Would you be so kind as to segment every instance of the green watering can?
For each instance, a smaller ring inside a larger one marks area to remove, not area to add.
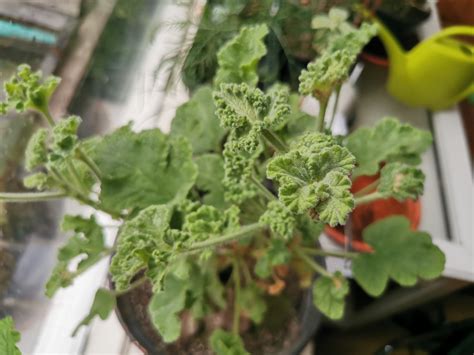
[[[455,26],[444,29],[430,38],[421,42],[411,50],[407,52],[403,49],[391,33],[378,19],[373,19],[379,27],[379,36],[384,44],[389,57],[390,67],[387,88],[392,95],[407,105],[418,107],[424,107],[435,110],[447,108],[474,92],[474,46],[458,40],[452,37],[461,35],[474,37],[474,26]]]

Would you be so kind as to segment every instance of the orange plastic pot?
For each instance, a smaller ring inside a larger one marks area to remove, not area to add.
[[[371,224],[377,221],[393,215],[401,215],[406,217],[410,220],[412,229],[416,230],[419,225],[421,214],[421,204],[419,200],[408,200],[400,202],[392,198],[376,201],[358,206],[354,210],[351,215],[352,240],[344,234],[342,227],[338,228],[334,228],[326,226],[325,231],[326,235],[339,245],[346,246],[350,246],[352,250],[363,252],[372,252],[371,246],[362,241],[362,233],[365,228]],[[362,176],[354,180],[351,191],[355,193],[367,186],[379,178],[378,174],[373,176]]]

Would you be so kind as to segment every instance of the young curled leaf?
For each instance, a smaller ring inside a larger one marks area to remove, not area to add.
[[[412,166],[400,163],[389,163],[382,168],[380,176],[380,182],[377,189],[385,198],[392,197],[399,201],[403,201],[407,199],[417,199],[423,192],[425,176],[421,170]]]
[[[272,232],[286,240],[290,240],[292,238],[294,230],[296,227],[296,219],[288,208],[283,204],[279,201],[272,201],[268,204],[266,212],[260,217],[260,222],[264,223],[269,225]]]
[[[32,136],[29,141],[25,151],[25,166],[26,170],[31,172],[34,169],[39,167],[43,165],[47,162],[48,158],[48,152],[47,145],[48,133],[46,129],[41,128],[36,131]]]
[[[57,153],[63,152],[66,154],[70,152],[75,148],[78,141],[77,131],[82,121],[81,117],[75,116],[70,116],[57,122],[53,129],[52,138],[53,138],[52,149]]]
[[[23,181],[24,186],[29,189],[36,189],[40,191],[53,188],[55,186],[55,182],[46,174],[41,172],[37,173],[35,173],[25,177]]]
[[[247,26],[242,27],[238,35],[233,38],[222,47],[217,54],[218,68],[214,81],[216,86],[222,83],[246,83],[253,87],[258,83],[257,67],[259,60],[268,52],[263,41],[269,30],[267,26],[263,25]]]
[[[391,278],[402,286],[414,286],[419,278],[429,280],[440,276],[444,268],[445,262],[445,257],[443,253],[432,241],[429,235],[424,232],[411,230],[409,220],[401,216],[392,216],[371,224],[363,232],[364,241],[374,249],[373,253],[360,254],[352,261],[352,271],[356,281],[367,293],[375,297],[381,295]]]
[[[245,350],[244,344],[240,336],[234,334],[220,329],[216,329],[212,334],[210,338],[210,346],[213,352],[217,355],[250,355],[250,353]]]
[[[269,163],[267,167],[267,177],[279,183],[279,200],[294,213],[299,214],[310,212],[315,219],[331,225],[343,224],[349,212],[353,209],[354,201],[350,192],[351,182],[349,178],[355,163],[355,159],[347,149],[340,146],[329,136],[318,133],[311,133],[300,138],[292,147],[289,152],[275,157]]]
[[[346,278],[338,271],[331,277],[325,276],[319,277],[314,284],[313,289],[313,300],[314,304],[323,314],[332,319],[339,319],[343,317],[345,303],[344,300],[349,291],[349,284]]]

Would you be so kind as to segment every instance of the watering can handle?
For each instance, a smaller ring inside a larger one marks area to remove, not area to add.
[[[429,40],[436,40],[447,37],[459,35],[464,36],[469,36],[474,37],[474,26],[452,26],[444,29],[432,36]]]

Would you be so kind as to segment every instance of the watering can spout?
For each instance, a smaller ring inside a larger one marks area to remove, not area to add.
[[[397,40],[390,31],[381,21],[374,17],[373,20],[377,25],[378,29],[378,35],[384,45],[390,61],[393,65],[390,67],[399,68],[403,67],[403,63],[405,59],[405,52]]]

